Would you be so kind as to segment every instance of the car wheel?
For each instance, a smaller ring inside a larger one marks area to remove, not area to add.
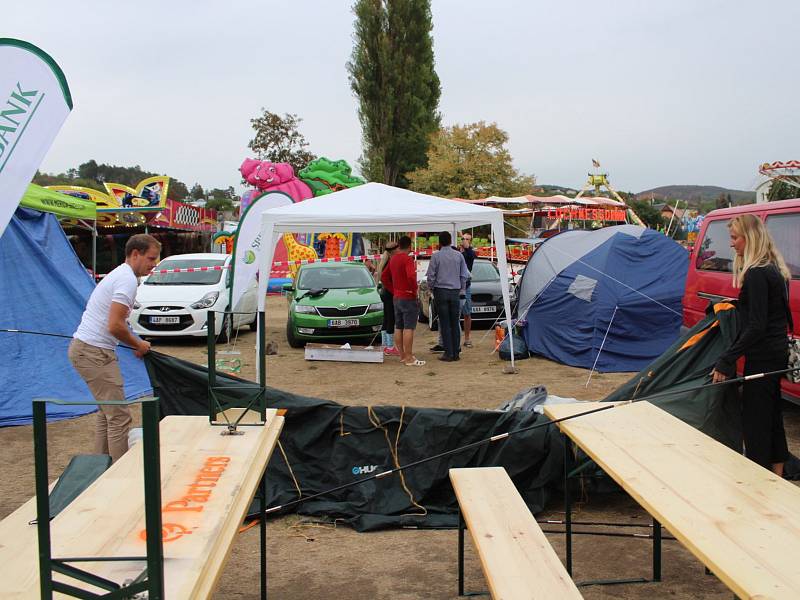
[[[305,343],[297,338],[294,333],[294,329],[291,322],[291,319],[288,319],[287,322],[286,335],[287,341],[290,347],[295,348],[300,348],[304,347]]]
[[[434,305],[432,299],[429,299],[428,304],[428,323],[430,331],[438,331],[439,326],[438,319],[437,315],[435,314]]]
[[[218,342],[222,343],[226,343],[230,341],[233,337],[233,331],[231,315],[226,314],[223,319],[222,326],[218,338]]]

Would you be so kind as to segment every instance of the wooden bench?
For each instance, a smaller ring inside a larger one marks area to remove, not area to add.
[[[268,409],[266,426],[240,427],[241,435],[220,435],[224,428],[210,426],[207,416],[168,416],[160,422],[161,488],[163,520],[165,598],[209,598],[228,558],[234,539],[255,493],[283,425],[283,418]],[[51,521],[52,557],[92,556],[144,556],[145,548],[142,444],[136,444]],[[0,522],[0,598],[39,599],[38,543],[36,526],[28,523],[36,516],[35,497]],[[103,563],[88,563],[87,568],[96,574],[119,583],[136,578],[145,567],[141,560]],[[59,580],[96,593],[102,591],[88,584],[56,574]]]
[[[503,467],[457,468],[448,472],[459,503],[459,595],[463,597],[463,550],[464,546],[463,523],[468,528],[479,555],[484,573],[493,598],[512,599],[565,599],[582,597]]]
[[[800,599],[800,489],[648,402],[638,402],[558,423],[558,427],[740,598]],[[545,415],[554,420],[601,407],[604,402],[545,406]]]

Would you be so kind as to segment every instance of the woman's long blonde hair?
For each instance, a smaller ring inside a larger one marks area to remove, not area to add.
[[[735,255],[733,263],[733,283],[735,287],[741,287],[743,282],[745,273],[752,267],[762,267],[773,263],[787,282],[792,276],[780,252],[777,248],[763,221],[757,216],[750,214],[744,214],[733,218],[727,226],[731,231],[745,237],[745,246],[743,256]]]

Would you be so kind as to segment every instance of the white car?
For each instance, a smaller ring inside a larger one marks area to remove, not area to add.
[[[138,287],[136,302],[129,318],[133,331],[143,337],[207,336],[207,314],[209,310],[221,312],[228,309],[232,273],[228,267],[231,261],[231,255],[219,253],[195,253],[170,256],[161,261],[155,270],[207,267],[223,267],[218,270],[164,273],[154,272],[143,280]],[[227,340],[233,333],[234,329],[247,325],[256,329],[257,293],[257,283],[253,280],[237,305],[233,317],[216,314],[215,334]]]

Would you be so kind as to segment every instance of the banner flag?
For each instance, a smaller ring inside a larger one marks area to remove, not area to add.
[[[71,95],[63,72],[51,57],[35,46],[24,41],[8,38],[0,38],[0,117],[0,237],[5,229],[41,162],[72,108]]]
[[[231,262],[233,272],[232,279],[230,308],[234,311],[238,302],[250,283],[255,277],[260,263],[260,258],[264,243],[261,238],[261,216],[264,211],[276,207],[289,205],[293,203],[292,198],[283,192],[267,192],[256,198],[247,208],[241,219],[234,239],[233,258]],[[260,276],[269,278],[270,272],[260,274]]]

